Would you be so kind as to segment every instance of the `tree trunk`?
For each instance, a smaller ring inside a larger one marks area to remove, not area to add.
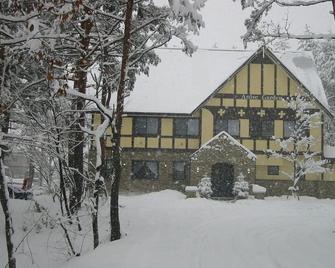
[[[9,199],[6,180],[3,165],[3,156],[2,149],[0,146],[0,200],[3,211],[5,218],[5,227],[6,239],[8,262],[8,268],[16,268],[16,261],[13,250],[12,233],[13,228],[12,225],[12,221],[9,209]],[[5,48],[0,46],[0,115],[3,119],[3,123],[0,126],[0,133],[8,133],[9,125],[9,113],[7,110],[6,103],[1,102],[2,97],[2,92],[5,81],[4,72],[5,74]],[[0,2],[0,11],[2,11],[2,5]],[[0,140],[1,143],[1,137]]]
[[[78,210],[81,206],[81,199],[83,192],[83,180],[82,176],[84,171],[83,164],[84,159],[83,155],[84,147],[84,135],[80,127],[85,125],[85,116],[82,111],[85,105],[85,100],[79,97],[76,102],[76,109],[79,113],[79,117],[76,125],[75,125],[73,130],[74,134],[74,145],[73,152],[69,156],[69,166],[75,170],[73,174],[74,186],[74,190],[71,196],[70,205],[72,213]],[[81,38],[80,43],[82,52],[80,58],[77,63],[75,74],[74,89],[84,94],[86,93],[87,77],[87,69],[89,65],[89,62],[86,56],[88,49],[89,49],[90,39],[89,35],[93,26],[93,21],[89,18],[81,23],[80,26],[86,34]]]
[[[92,214],[92,220],[93,238],[93,242],[94,250],[99,244],[99,231],[98,220],[99,202],[99,194],[100,186],[99,181],[95,181],[94,192],[94,199],[95,201],[94,206],[94,210]]]
[[[8,199],[8,193],[6,188],[7,186],[3,167],[2,152],[0,152],[0,195],[1,203],[3,211],[5,218],[5,226],[6,242],[7,246],[8,266],[10,268],[15,268],[16,266],[16,260],[14,256],[13,248],[12,235],[12,230],[13,230],[11,217],[8,204],[9,200]]]
[[[110,236],[111,241],[120,239],[121,235],[120,231],[119,208],[118,200],[119,196],[119,186],[121,174],[120,142],[120,137],[122,121],[122,117],[124,105],[125,80],[127,72],[127,67],[129,55],[131,23],[134,0],[128,0],[127,5],[125,24],[124,36],[123,43],[123,51],[121,67],[120,74],[120,78],[117,95],[117,105],[115,113],[115,125],[113,128],[112,146],[113,168],[113,179],[111,188],[110,211],[111,237]]]

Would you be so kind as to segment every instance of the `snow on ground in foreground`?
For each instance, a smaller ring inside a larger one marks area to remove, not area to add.
[[[235,267],[263,268],[280,267],[286,268],[293,267],[315,268],[328,267],[334,267],[335,261],[334,249],[335,245],[335,200],[319,200],[312,198],[304,198],[300,201],[281,198],[271,198],[264,200],[246,200],[233,203],[201,199],[189,199],[185,200],[183,195],[172,191],[164,191],[146,195],[127,197],[121,197],[121,204],[126,207],[122,208],[123,230],[125,234],[123,239],[114,243],[109,243],[101,246],[94,252],[70,262],[67,267],[93,267],[97,265],[101,267],[136,268],[158,267],[162,268],[181,267]]]
[[[32,232],[30,239],[31,247],[34,254],[34,265],[30,260],[29,251],[19,255],[20,267],[51,267],[82,268],[89,267],[146,268],[156,267],[163,268],[213,267],[256,268],[309,268],[324,268],[333,267],[335,262],[334,250],[335,246],[335,200],[321,200],[305,197],[300,201],[294,199],[278,198],[268,198],[264,200],[241,200],[234,203],[202,199],[185,199],[184,195],[175,191],[168,190],[160,192],[142,195],[120,196],[123,239],[112,243],[108,242],[108,204],[102,210],[101,240],[105,243],[93,252],[88,249],[92,247],[90,239],[85,239],[84,254],[67,262],[65,254],[61,255],[64,250],[60,230],[56,228],[51,231],[42,229],[40,233]],[[15,210],[14,217],[18,233],[22,232],[19,227],[31,211],[26,201],[15,201],[12,206]],[[0,268],[5,253],[4,246],[4,229],[0,228]],[[3,223],[2,213],[0,219]]]

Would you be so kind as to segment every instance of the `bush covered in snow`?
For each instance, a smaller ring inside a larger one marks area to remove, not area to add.
[[[245,179],[244,175],[240,173],[241,174],[237,177],[237,181],[235,181],[233,189],[233,193],[236,198],[248,198],[249,192],[249,184]]]
[[[209,177],[203,177],[200,181],[198,185],[199,192],[201,197],[207,198],[211,198],[210,197],[212,194],[213,193],[212,188],[211,178]]]

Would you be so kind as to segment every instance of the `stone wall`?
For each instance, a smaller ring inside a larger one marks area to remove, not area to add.
[[[189,181],[187,180],[177,181],[173,179],[173,161],[189,161],[189,157],[193,152],[191,151],[175,152],[168,150],[161,150],[129,151],[122,151],[122,177],[120,185],[120,191],[141,192],[146,192],[157,191],[165,189],[171,189],[184,190],[184,186],[189,185]],[[155,180],[141,179],[132,179],[132,161],[135,160],[159,161],[159,179]]]
[[[241,173],[245,176],[245,180],[250,181],[248,182],[253,183],[255,178],[255,161],[251,159],[249,154],[241,147],[227,140],[223,137],[222,139],[219,138],[212,141],[208,146],[201,149],[194,154],[191,158],[191,185],[197,185],[201,178],[205,176],[211,176],[212,166],[217,163],[225,163],[230,164],[234,166],[234,179]]]
[[[299,184],[299,195],[313,196],[317,198],[335,198],[335,181],[301,181]],[[279,196],[288,194],[288,187],[293,185],[291,181],[282,181],[260,180],[256,180],[255,183],[264,187],[267,189],[266,196]]]

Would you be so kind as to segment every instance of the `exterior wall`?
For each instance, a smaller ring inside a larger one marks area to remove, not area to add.
[[[170,150],[153,150],[147,151],[141,150],[131,151],[127,150],[122,153],[122,179],[120,185],[121,191],[140,192],[145,192],[156,191],[166,189],[176,189],[183,190],[185,185],[189,185],[189,181],[185,180],[177,181],[173,179],[173,161],[188,161],[190,155],[194,152],[192,151],[174,152]],[[156,180],[142,179],[138,179],[134,180],[132,177],[132,161],[135,160],[159,161],[159,178]]]

